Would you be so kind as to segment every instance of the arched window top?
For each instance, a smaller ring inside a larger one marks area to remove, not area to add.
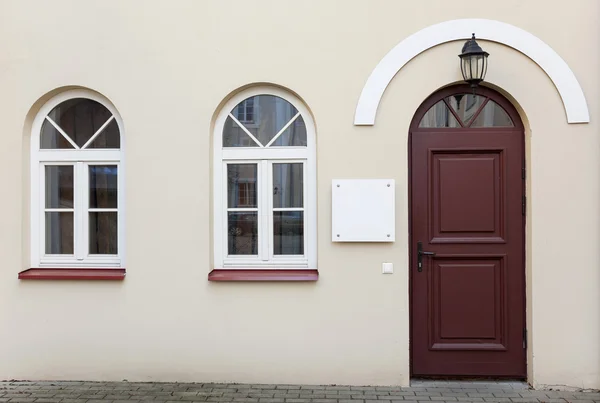
[[[506,110],[497,103],[486,96],[477,94],[461,93],[451,95],[447,96],[435,103],[423,116],[419,124],[418,128],[480,128],[503,127],[514,127],[514,124]]]
[[[305,122],[299,111],[288,101],[279,96],[267,94],[261,94],[248,97],[241,101],[229,112],[223,128],[223,147],[259,147],[263,148],[274,147],[307,147],[307,134]]]
[[[120,149],[120,131],[114,116],[104,105],[92,99],[79,97],[66,100],[53,107],[45,117],[40,131],[40,149],[88,149],[97,148]]]

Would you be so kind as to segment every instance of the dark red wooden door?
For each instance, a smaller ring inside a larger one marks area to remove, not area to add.
[[[525,314],[524,265],[524,140],[522,124],[513,106],[498,94],[488,89],[479,88],[475,96],[469,88],[452,87],[435,94],[423,103],[415,116],[411,130],[411,338],[412,370],[413,376],[483,376],[524,377],[526,373],[524,334]],[[417,243],[422,242],[422,251],[436,253],[419,257]]]

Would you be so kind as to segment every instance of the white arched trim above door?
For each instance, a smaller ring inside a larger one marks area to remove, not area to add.
[[[443,22],[423,29],[406,38],[393,48],[379,63],[372,72],[363,88],[356,110],[354,125],[374,125],[378,106],[385,90],[397,72],[413,58],[425,51],[437,45],[452,41],[465,40],[471,38],[471,33],[475,32],[478,39],[486,40],[504,44],[524,54],[542,68],[554,84],[560,95],[564,106],[568,123],[589,123],[589,112],[583,91],[574,74],[565,61],[548,45],[539,38],[524,30],[509,24],[493,20],[481,19],[462,19]]]

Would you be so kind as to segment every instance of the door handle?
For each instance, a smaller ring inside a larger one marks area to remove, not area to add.
[[[422,260],[423,256],[435,256],[436,252],[423,251],[423,246],[422,242],[417,242],[418,268],[418,272],[422,272]]]

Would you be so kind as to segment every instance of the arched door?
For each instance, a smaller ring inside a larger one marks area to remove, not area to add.
[[[524,238],[525,208],[524,129],[518,114],[510,102],[493,90],[480,86],[474,92],[469,86],[454,86],[442,90],[429,97],[417,110],[410,128],[411,253],[411,351],[413,376],[483,376],[526,377]]]

